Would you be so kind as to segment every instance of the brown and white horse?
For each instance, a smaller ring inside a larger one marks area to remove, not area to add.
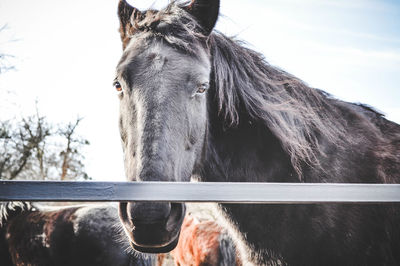
[[[46,207],[23,202],[0,203],[0,262],[1,266],[22,265],[51,266],[86,266],[90,265],[103,266],[128,266],[135,265],[146,266],[155,265],[156,255],[146,255],[135,252],[129,247],[129,243],[126,237],[122,232],[119,224],[117,208],[109,205],[91,206]]]
[[[209,217],[200,216],[198,212],[189,214],[185,218],[181,232],[179,245],[171,253],[172,261],[167,259],[162,255],[144,255],[132,250],[127,237],[122,231],[116,207],[109,205],[96,205],[57,207],[53,207],[23,202],[5,202],[0,204],[0,266],[23,265],[32,265],[43,266],[47,265],[76,266],[82,265],[111,266],[132,266],[169,265],[173,264],[182,266],[187,265],[197,266],[204,265],[214,265],[229,266],[238,265],[236,251],[232,241],[225,230]]]

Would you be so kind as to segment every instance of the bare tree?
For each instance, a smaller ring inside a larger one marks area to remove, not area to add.
[[[79,149],[83,145],[89,145],[89,141],[83,138],[76,135],[76,129],[80,122],[81,122],[82,118],[77,118],[74,123],[70,123],[65,127],[58,130],[59,134],[64,137],[64,141],[66,141],[65,147],[60,153],[62,163],[61,170],[61,180],[71,179],[75,179],[80,176],[87,180],[87,174],[81,170],[85,167],[82,162],[83,156]]]
[[[34,157],[41,159],[43,156],[41,151],[45,143],[45,138],[50,135],[49,131],[43,123],[43,119],[38,119],[35,122],[33,117],[29,117],[16,124],[9,121],[2,122],[0,132],[0,142],[2,147],[2,151],[0,154],[0,177],[3,179],[15,179],[27,168],[31,165]],[[43,163],[42,164],[42,169],[44,168]]]
[[[46,119],[37,112],[36,115],[21,119],[20,121],[4,121],[0,123],[0,179],[6,179],[11,180],[15,179],[58,180],[64,180],[89,179],[84,166],[84,157],[82,153],[82,149],[85,145],[89,145],[89,142],[76,134],[76,130],[82,118],[78,118],[75,122],[65,125],[57,127],[48,123]]]

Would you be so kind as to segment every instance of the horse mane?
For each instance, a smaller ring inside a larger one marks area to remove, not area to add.
[[[248,120],[266,126],[280,142],[283,148],[288,154],[294,169],[301,179],[302,173],[302,164],[306,164],[312,167],[319,167],[318,159],[323,153],[319,147],[320,137],[339,148],[343,144],[346,122],[339,113],[339,109],[334,106],[335,100],[327,93],[310,87],[301,80],[286,72],[269,64],[262,55],[248,48],[241,42],[215,31],[209,36],[202,35],[200,27],[194,18],[182,9],[187,3],[178,3],[174,1],[161,11],[148,10],[142,20],[136,24],[134,34],[142,34],[143,38],[155,37],[160,38],[170,45],[196,57],[196,51],[204,42],[210,50],[212,67],[211,82],[214,86],[218,108],[219,116],[223,119],[224,127],[234,128]]]
[[[212,57],[212,71],[217,97],[218,109],[228,126],[234,127],[247,120],[264,125],[269,129],[280,142],[283,148],[290,156],[292,164],[297,173],[301,176],[301,164],[305,163],[312,167],[319,166],[318,158],[321,152],[319,148],[319,142],[322,135],[324,140],[339,146],[343,144],[344,128],[346,122],[339,113],[338,109],[334,105],[335,100],[327,93],[310,87],[301,80],[286,72],[269,64],[261,54],[245,47],[243,43],[216,32],[210,36],[209,41]]]
[[[24,212],[28,212],[36,210],[36,209],[31,203],[27,202],[21,202],[17,201],[19,202],[4,202],[0,203],[0,229],[2,226],[6,224],[7,220],[8,220]]]

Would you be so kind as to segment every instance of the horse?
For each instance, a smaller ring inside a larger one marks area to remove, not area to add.
[[[128,239],[122,232],[118,217],[118,211],[116,207],[111,205],[93,206],[45,207],[25,202],[5,202],[0,204],[0,261],[2,266],[16,265],[59,266],[97,265],[102,266],[147,266],[156,265],[156,255],[141,255],[130,248]]]
[[[194,0],[189,3],[173,2],[163,9],[141,11],[121,0],[118,5],[119,29],[122,45],[122,56],[117,66],[114,84],[120,103],[119,127],[124,157],[125,173],[128,181],[173,181],[188,182],[194,179],[210,182],[282,182],[305,183],[400,183],[400,127],[369,106],[342,101],[321,90],[312,88],[298,78],[268,63],[261,54],[245,46],[242,42],[214,30],[219,14],[220,0]],[[330,204],[286,205],[218,204],[221,220],[227,224],[246,265],[400,265],[400,209],[398,204]],[[141,252],[154,253],[171,251],[177,244],[185,212],[184,203],[146,202],[127,202],[118,204],[120,219],[132,247]]]
[[[149,266],[154,265],[164,265],[165,259],[161,256],[139,254],[131,250],[127,237],[122,232],[118,218],[117,207],[110,205],[99,205],[56,207],[44,206],[27,202],[5,202],[0,204],[0,261],[2,266],[17,265],[125,265]],[[171,254],[173,261],[176,265],[240,265],[237,256],[232,240],[225,230],[212,219],[202,217],[195,211],[185,217],[179,244]]]
[[[237,255],[237,252],[232,239],[225,229],[213,220],[200,220],[196,217],[191,215],[186,215],[182,225],[181,232],[177,246],[174,250],[170,251],[176,266],[187,265],[200,266],[209,265],[230,266],[241,265],[241,262]]]

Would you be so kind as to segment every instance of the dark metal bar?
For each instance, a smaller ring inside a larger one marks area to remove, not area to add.
[[[110,201],[156,201],[179,202],[210,202],[233,203],[304,204],[315,203],[367,203],[400,202],[400,184],[360,184],[294,183],[210,183],[202,182],[198,183],[158,182],[77,182],[23,181],[0,181],[0,201],[95,201],[99,202]]]
[[[19,200],[30,201],[157,201],[180,202],[207,202],[236,203],[301,204],[334,202],[339,203],[367,203],[400,202],[400,184],[342,184],[266,183],[208,183],[204,182],[198,183],[160,182],[54,182],[47,181],[0,181],[0,201],[15,201]]]

